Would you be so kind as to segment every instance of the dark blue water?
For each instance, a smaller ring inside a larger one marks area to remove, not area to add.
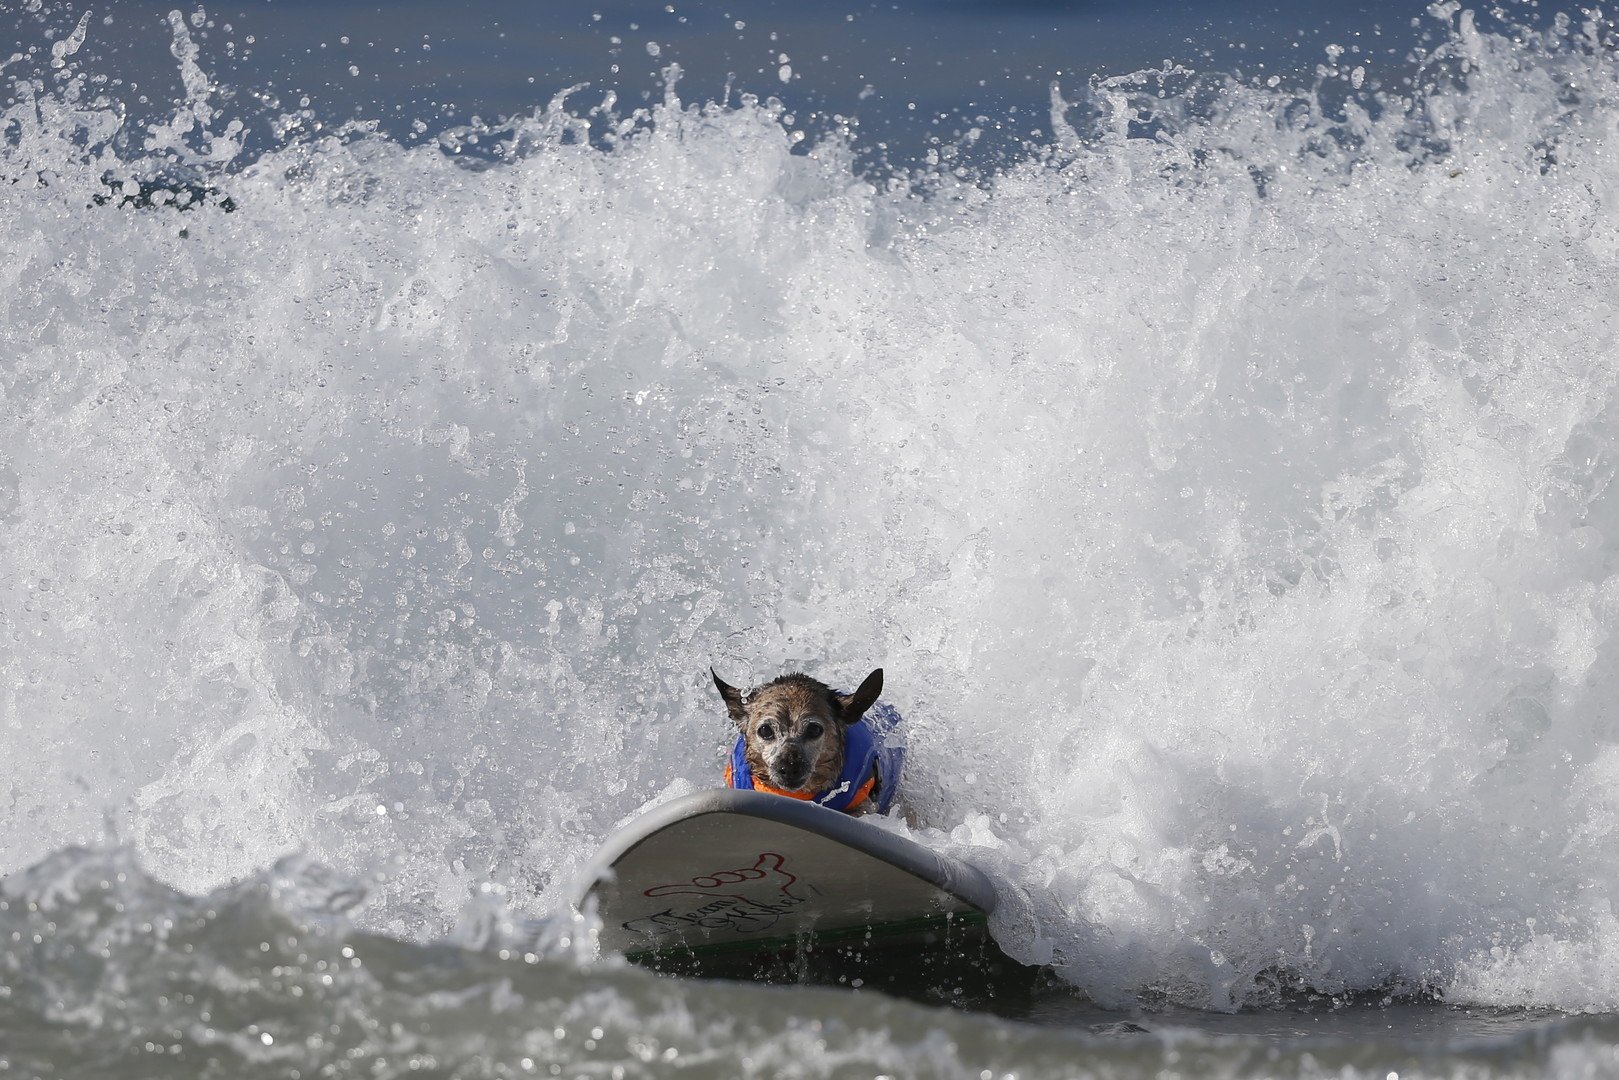
[[[627,108],[662,96],[670,64],[679,65],[683,100],[736,100],[744,94],[779,98],[808,130],[852,126],[866,158],[912,165],[941,147],[962,147],[967,132],[972,157],[996,157],[1049,133],[1050,84],[1059,83],[1069,101],[1082,101],[1090,80],[1168,65],[1307,86],[1337,46],[1344,67],[1363,67],[1368,87],[1407,88],[1411,60],[1441,28],[1423,4],[1379,0],[1187,3],[1113,0],[937,0],[890,3],[754,0],[690,3],[616,2],[569,4],[479,0],[458,3],[263,0],[188,8],[203,63],[243,114],[306,113],[310,125],[369,119],[394,136],[414,140],[454,125],[526,114],[564,88],[586,84],[575,104],[588,109],[610,92]],[[95,8],[85,55],[108,81],[100,87],[139,113],[158,111],[183,95],[168,48],[170,0],[132,0]],[[41,26],[65,34],[83,7],[59,4],[35,13],[15,2],[0,23],[0,40],[38,49]],[[1498,8],[1517,24],[1542,26],[1558,11],[1578,13],[1572,1],[1553,0]]]

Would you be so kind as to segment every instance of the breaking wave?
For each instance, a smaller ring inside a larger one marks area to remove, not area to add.
[[[919,840],[984,866],[1003,893],[997,941],[1109,1004],[1146,994],[1226,1009],[1281,991],[1435,990],[1453,1001],[1619,1010],[1619,740],[1615,292],[1619,271],[1619,77],[1603,24],[1485,30],[1453,6],[1437,9],[1449,34],[1403,87],[1377,87],[1337,56],[1302,90],[1158,72],[1053,94],[1052,139],[992,168],[955,159],[904,177],[864,173],[837,134],[804,134],[777,101],[693,104],[677,96],[633,113],[574,94],[528,116],[408,146],[357,125],[331,132],[281,116],[274,147],[251,154],[182,18],[171,19],[187,100],[160,124],[136,125],[75,61],[87,24],[3,74],[14,82],[0,125],[0,472],[0,871],[19,873],[115,829],[157,878],[195,896],[262,877],[287,852],[372,882],[363,931],[427,942],[490,886],[537,914],[565,907],[573,875],[613,825],[659,795],[713,782],[725,733],[707,666],[740,681],[798,667],[843,682],[881,663],[909,728],[909,788]]]

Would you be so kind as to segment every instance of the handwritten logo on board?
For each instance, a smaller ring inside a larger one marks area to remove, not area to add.
[[[695,876],[688,881],[657,886],[644,890],[643,895],[652,899],[682,897],[657,914],[624,922],[624,928],[656,939],[692,929],[748,934],[768,932],[791,910],[809,899],[793,890],[800,880],[786,869],[784,856],[773,852],[761,853],[751,867],[718,871]]]

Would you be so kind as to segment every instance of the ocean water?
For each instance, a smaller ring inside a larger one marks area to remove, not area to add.
[[[0,78],[0,994],[0,1072],[28,1076],[891,1076],[1612,1075],[1619,1071],[1619,503],[1616,466],[1619,88],[1612,27],[1598,15],[1417,13],[1428,43],[1387,78],[1338,43],[1287,76],[1165,69],[1042,85],[1041,131],[981,153],[970,111],[884,166],[852,127],[756,90],[690,94],[672,62],[651,99],[545,85],[515,118],[396,130],[253,94],[224,14],[178,10],[159,24],[175,99],[137,95],[94,42],[105,15],[31,5],[17,24],[31,34]],[[983,868],[999,890],[994,944],[1045,980],[1016,1000],[967,1010],[868,991],[664,979],[596,955],[569,907],[577,873],[609,831],[650,803],[716,781],[727,731],[707,667],[738,683],[794,668],[844,682],[880,663],[909,730],[907,797],[917,841]]]

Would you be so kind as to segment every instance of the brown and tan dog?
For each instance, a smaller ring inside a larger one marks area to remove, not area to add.
[[[816,679],[798,673],[781,676],[746,693],[724,682],[711,668],[711,676],[740,735],[726,771],[728,784],[816,802],[850,812],[892,803],[900,756],[897,750],[886,750],[862,720],[882,692],[883,670],[875,669],[852,694],[840,694]],[[885,765],[893,775],[882,776]],[[896,720],[898,714],[883,706]],[[850,760],[851,748],[858,760]]]

